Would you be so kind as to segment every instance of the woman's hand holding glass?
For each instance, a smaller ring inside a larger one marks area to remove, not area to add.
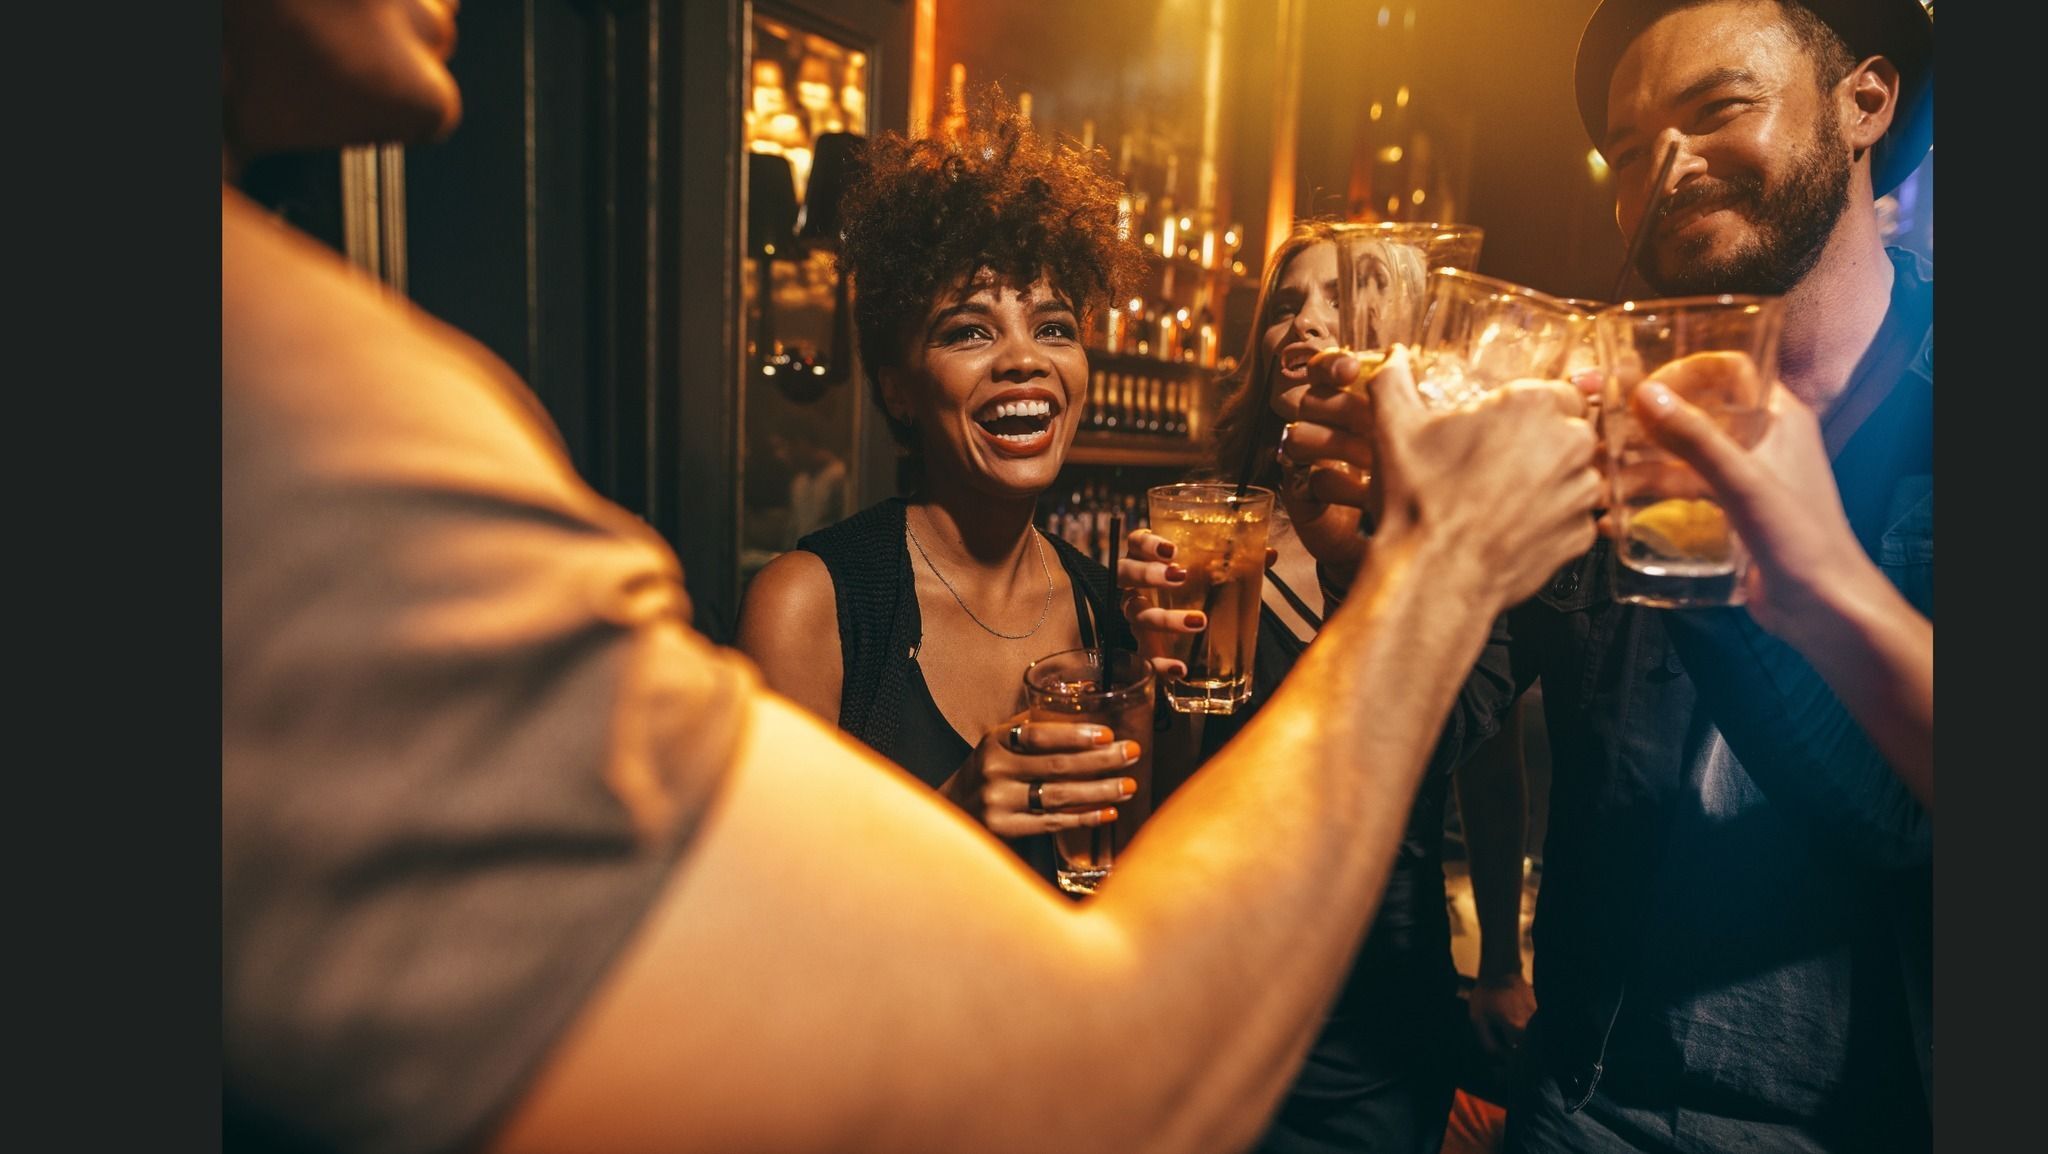
[[[1136,780],[1116,773],[1138,762],[1136,742],[1117,742],[1108,727],[1090,724],[1033,722],[1021,711],[1006,722],[990,729],[964,764],[940,788],[950,801],[1001,838],[1012,838],[1108,824],[1117,820],[1116,804],[1134,796]]]
[[[1173,562],[1174,542],[1143,527],[1127,533],[1115,578],[1124,592],[1120,605],[1138,643],[1139,651],[1159,677],[1184,676],[1187,671],[1184,662],[1171,656],[1174,638],[1203,632],[1209,623],[1201,610],[1176,610],[1159,607],[1155,590],[1178,586],[1186,580],[1186,570]],[[1264,560],[1268,568],[1275,561],[1276,551],[1267,547]]]
[[[1372,483],[1373,452],[1371,403],[1362,385],[1386,359],[1377,353],[1362,357],[1340,348],[1331,348],[1315,356],[1308,364],[1308,386],[1289,395],[1276,408],[1287,421],[1279,447],[1284,476],[1279,493],[1303,545],[1317,561],[1325,583],[1338,591],[1348,587],[1366,553],[1368,531],[1376,518],[1376,490]]]
[[[1487,531],[1446,536],[1473,542],[1474,555],[1503,583],[1511,603],[1532,594],[1558,567],[1593,544],[1591,512],[1601,492],[1594,460],[1596,443],[1579,390],[1564,381],[1516,380],[1470,404],[1442,413],[1427,411],[1415,390],[1407,349],[1398,345],[1354,392],[1360,362],[1346,353],[1317,359],[1309,365],[1310,384],[1280,449],[1297,466],[1342,461],[1365,475],[1364,481],[1323,468],[1312,473],[1311,484],[1320,500],[1363,506],[1369,523],[1437,521],[1440,526],[1468,522]]]

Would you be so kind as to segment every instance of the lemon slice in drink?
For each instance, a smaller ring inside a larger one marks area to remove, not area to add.
[[[1711,501],[1672,497],[1632,513],[1629,522],[1629,536],[1633,542],[1666,559],[1692,561],[1714,561],[1727,559],[1731,552],[1731,540],[1724,512]]]
[[[1387,358],[1387,351],[1382,349],[1359,352],[1339,346],[1333,346],[1319,351],[1312,356],[1307,364],[1311,367],[1326,363],[1347,355],[1356,358],[1358,368],[1342,386],[1345,392],[1362,393],[1366,382],[1381,366]]]

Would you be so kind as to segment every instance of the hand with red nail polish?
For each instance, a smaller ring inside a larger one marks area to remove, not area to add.
[[[1164,536],[1141,528],[1128,532],[1115,577],[1120,587],[1126,590],[1120,605],[1139,643],[1139,652],[1150,662],[1157,676],[1184,675],[1185,663],[1170,656],[1175,637],[1201,632],[1207,623],[1200,611],[1169,610],[1159,607],[1154,590],[1179,586],[1186,578],[1186,570],[1172,562],[1174,543]]]

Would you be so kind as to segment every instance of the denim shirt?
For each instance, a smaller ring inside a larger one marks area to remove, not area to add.
[[[1482,659],[1482,670],[1511,674],[1515,693],[1541,677],[1554,765],[1543,875],[1534,929],[1537,1059],[1576,1110],[1610,1070],[1617,1092],[1632,1073],[1661,1091],[1741,1111],[1758,1109],[1801,1116],[1890,1109],[1916,1067],[1923,1095],[1931,1085],[1931,822],[1821,679],[1790,647],[1762,632],[1743,609],[1666,611],[1614,602],[1605,540],[1509,615]],[[1904,250],[1889,250],[1896,271],[1890,312],[1842,397],[1875,386],[1884,397],[1832,458],[1846,509],[1866,550],[1914,605],[1932,618],[1932,266]],[[1746,884],[1759,908],[1835,904],[1837,940],[1765,940],[1770,930],[1744,926],[1743,963],[1722,970],[1684,948],[1685,928],[1711,912],[1682,905],[1708,895],[1739,905]],[[1702,811],[1721,806],[1764,821],[1775,862],[1707,855],[1754,852],[1754,844],[1701,835]],[[1853,1001],[1859,1053],[1800,1053],[1784,1022],[1815,1019],[1814,1048],[1828,1052],[1853,1024],[1837,1020]],[[1874,1059],[1860,1052],[1870,1021],[1895,1044]],[[1727,894],[1701,884],[1726,862]]]

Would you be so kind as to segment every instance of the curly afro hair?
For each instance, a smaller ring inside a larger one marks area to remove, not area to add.
[[[859,171],[843,202],[839,268],[852,284],[860,355],[875,403],[881,408],[880,371],[902,362],[906,339],[940,294],[985,268],[1003,282],[1030,284],[1041,275],[1079,311],[1084,324],[1100,307],[1123,296],[1146,269],[1147,254],[1136,242],[1118,235],[1121,184],[1108,173],[1103,153],[1044,141],[992,85],[970,108],[964,126],[948,134],[911,139],[896,133],[883,134],[864,147]],[[882,410],[899,444],[915,452],[914,431]]]

